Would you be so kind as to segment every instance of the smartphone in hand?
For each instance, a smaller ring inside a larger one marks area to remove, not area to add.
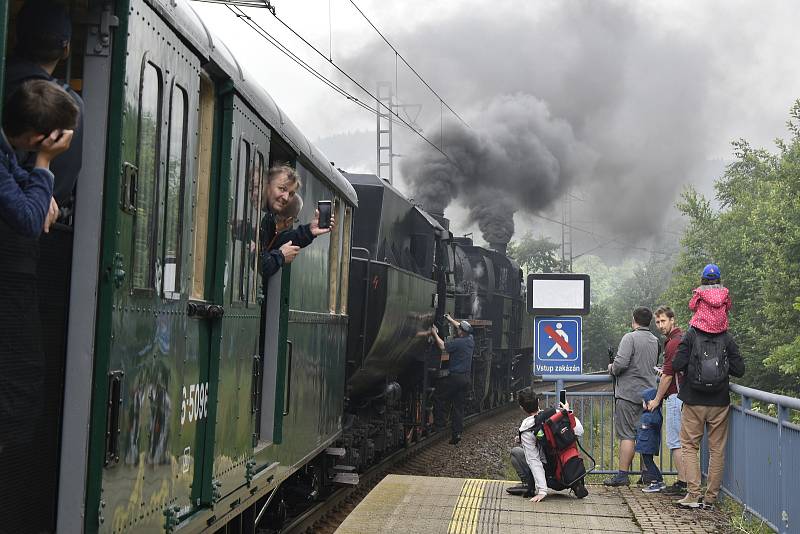
[[[566,390],[563,390],[563,389],[559,391],[559,402],[563,405],[565,405],[567,401],[566,400]]]
[[[330,222],[332,210],[332,202],[329,200],[319,200],[318,203],[319,218],[318,223],[318,227],[321,229],[326,229],[330,227]]]

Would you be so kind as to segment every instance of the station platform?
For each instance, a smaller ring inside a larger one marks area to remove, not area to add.
[[[567,492],[550,493],[542,502],[534,503],[523,497],[508,495],[504,489],[518,483],[512,481],[395,475],[388,475],[361,502],[338,528],[337,534],[402,533],[451,534],[519,534],[533,528],[544,529],[548,532],[577,533],[626,533],[678,531],[685,532],[716,532],[714,525],[703,525],[701,518],[684,515],[666,523],[655,517],[650,520],[639,516],[643,508],[631,499],[640,499],[633,491],[645,496],[636,488],[609,488],[599,485],[588,485],[590,495],[580,500]],[[667,509],[669,513],[680,512],[672,505],[673,512]]]

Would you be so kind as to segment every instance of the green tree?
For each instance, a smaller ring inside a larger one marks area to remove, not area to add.
[[[791,135],[789,141],[777,140],[777,153],[753,148],[744,140],[733,143],[736,160],[728,166],[724,175],[715,185],[719,209],[714,210],[707,199],[690,189],[685,192],[678,206],[689,222],[682,241],[684,248],[677,263],[672,281],[664,296],[686,322],[690,316],[686,306],[704,265],[712,261],[720,265],[724,284],[731,290],[733,305],[730,315],[730,329],[741,349],[748,368],[743,382],[764,389],[797,393],[800,374],[800,339],[798,333],[800,310],[797,299],[800,294],[800,114],[800,100],[792,108],[788,125]]]
[[[556,251],[560,246],[543,236],[535,239],[530,233],[526,233],[520,240],[509,243],[508,250],[508,256],[515,260],[520,266],[526,274],[533,273],[547,273],[558,272],[560,269],[560,260],[556,255]]]
[[[584,317],[582,330],[583,338],[583,366],[584,372],[605,370],[608,364],[608,347],[616,348],[620,338],[617,326],[612,318],[611,311],[605,304],[593,303],[589,314]]]

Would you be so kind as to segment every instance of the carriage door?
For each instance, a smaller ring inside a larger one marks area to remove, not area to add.
[[[187,515],[197,507],[194,465],[202,459],[202,432],[207,410],[208,337],[206,324],[191,317],[190,298],[197,293],[197,280],[206,274],[195,263],[194,201],[197,192],[200,89],[200,65],[198,59],[144,1],[133,0],[128,13],[128,20],[120,164],[121,183],[114,227],[104,227],[104,243],[114,249],[113,285],[110,310],[99,310],[110,315],[110,332],[100,332],[97,339],[109,339],[108,359],[108,411],[94,416],[94,424],[109,429],[106,440],[97,523],[101,531],[137,531],[161,528],[167,514]]]
[[[255,424],[259,417],[259,394],[262,352],[260,343],[263,295],[258,259],[260,222],[264,213],[261,209],[262,183],[266,180],[269,150],[269,131],[252,111],[235,95],[230,95],[226,103],[226,122],[231,121],[230,156],[222,156],[223,167],[221,180],[226,181],[228,189],[227,223],[225,227],[228,241],[224,271],[224,294],[225,310],[219,348],[213,473],[214,485],[223,496],[252,481],[261,467],[254,458],[254,447],[259,443]]]

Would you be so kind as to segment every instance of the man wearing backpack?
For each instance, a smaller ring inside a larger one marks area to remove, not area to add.
[[[677,397],[683,402],[680,438],[684,472],[687,484],[688,495],[676,502],[683,507],[713,509],[716,503],[724,471],[725,449],[728,435],[730,398],[729,391],[729,374],[739,378],[744,375],[745,367],[736,343],[727,331],[711,334],[691,326],[683,337],[672,364],[674,372],[684,372],[686,377]],[[709,462],[706,495],[701,494],[701,477],[698,453],[700,444],[706,425],[708,429]]]
[[[570,409],[569,404],[559,404],[558,410],[554,409],[540,410],[538,396],[528,389],[518,392],[518,404],[526,416],[518,430],[518,445],[511,450],[511,462],[523,484],[506,488],[507,493],[530,498],[531,502],[539,502],[547,496],[548,488],[557,491],[569,487],[578,498],[583,498],[589,495],[584,483],[586,470],[576,448],[577,438],[583,435],[584,430],[582,424]],[[548,432],[545,428],[548,424],[548,420],[559,427],[555,432],[564,438],[565,443],[556,443],[552,425],[548,438]],[[562,463],[563,456],[571,457],[566,463]],[[571,453],[563,454],[567,449],[575,450]],[[554,444],[549,443],[552,438]]]

